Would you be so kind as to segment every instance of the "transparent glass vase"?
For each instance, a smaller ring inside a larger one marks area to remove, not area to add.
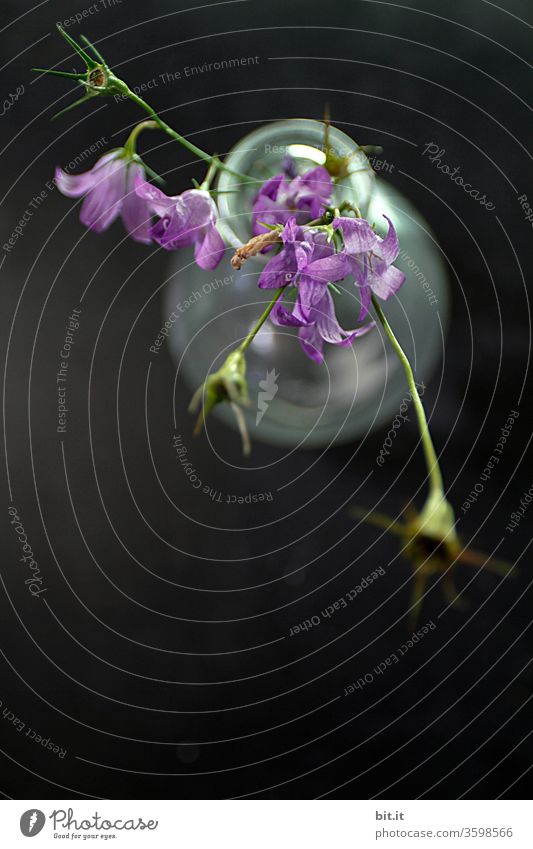
[[[276,327],[267,321],[248,350],[246,363],[251,405],[245,414],[252,438],[288,447],[322,447],[337,442],[349,442],[392,420],[407,392],[404,373],[380,326],[359,339],[348,349],[325,343],[325,363],[319,366],[307,358],[300,347],[296,329]],[[196,267],[191,251],[171,254],[173,267],[165,289],[163,312],[165,321],[172,313],[179,315],[169,330],[168,342],[178,370],[192,392],[203,382],[207,374],[220,366],[229,352],[245,337],[271,299],[271,292],[257,288],[257,279],[269,256],[252,258],[237,272],[229,265],[233,251],[251,237],[251,205],[258,186],[245,184],[223,171],[218,180],[220,218],[218,227],[229,247],[226,256],[214,273]],[[383,305],[398,338],[411,359],[418,381],[426,382],[441,353],[448,312],[448,284],[444,263],[431,229],[405,197],[376,176],[359,146],[340,130],[331,127],[329,145],[338,156],[352,155],[352,173],[335,187],[334,204],[352,200],[382,234],[387,230],[384,213],[393,221],[403,249],[396,263],[408,277],[399,294]],[[282,171],[283,156],[290,154],[299,173],[324,162],[324,124],[313,120],[293,119],[265,125],[240,140],[226,159],[227,167],[263,180]],[[340,325],[348,329],[356,325],[359,305],[355,283],[343,281],[334,300]],[[213,413],[235,428],[234,415],[227,405],[219,405]]]

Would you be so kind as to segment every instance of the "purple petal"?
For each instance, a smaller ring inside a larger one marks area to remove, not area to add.
[[[384,239],[378,238],[378,251],[385,262],[389,265],[393,263],[399,254],[400,247],[398,238],[394,227],[390,219],[386,215],[382,216],[387,220],[389,227],[387,234]]]
[[[258,285],[261,288],[280,288],[286,285],[292,281],[297,271],[296,263],[293,252],[286,248],[271,259],[262,271],[259,278]]]
[[[387,267],[385,263],[381,263],[381,267],[376,268],[368,274],[368,283],[374,293],[383,300],[387,300],[392,295],[399,290],[405,280],[405,274],[392,265]]]
[[[378,243],[378,238],[371,226],[365,219],[359,219],[343,217],[334,219],[333,226],[336,229],[340,228],[343,234],[344,242],[347,251],[351,256],[370,251]]]
[[[283,158],[282,163],[282,168],[285,175],[292,180],[297,176],[296,165],[294,160],[290,154],[286,153]]]
[[[315,320],[314,313],[314,309],[322,300],[327,289],[327,282],[319,283],[303,274],[298,283],[298,296],[293,314],[305,323]]]
[[[356,337],[363,335],[375,326],[373,322],[353,330],[347,331],[340,327],[336,317],[333,299],[329,290],[326,290],[324,297],[316,309],[316,327],[323,339],[329,343],[348,347]]]
[[[98,183],[102,175],[98,172],[120,155],[121,151],[116,150],[106,154],[99,159],[92,169],[79,175],[74,175],[68,174],[58,167],[55,172],[55,182],[60,192],[66,196],[73,198],[80,197],[85,194]]]
[[[339,281],[348,275],[350,271],[350,265],[344,252],[340,253],[334,253],[327,257],[309,263],[305,269],[306,275],[321,282]]]
[[[293,215],[291,211],[286,209],[282,209],[276,202],[266,197],[262,197],[257,200],[253,207],[252,214],[252,235],[259,235],[268,231],[268,227],[263,226],[263,222],[269,225],[274,225],[280,223],[284,223]]]
[[[361,307],[360,312],[358,317],[358,321],[362,321],[368,314],[370,304],[371,300],[371,295],[372,291],[368,283],[358,287]]]
[[[289,194],[297,197],[302,195],[316,197],[326,202],[330,199],[333,189],[332,178],[324,166],[317,166],[304,174],[294,179],[289,186]]]
[[[301,328],[299,332],[299,339],[302,347],[306,355],[320,365],[323,361],[323,340],[315,325],[310,325]]]
[[[168,196],[159,189],[145,180],[144,173],[136,175],[135,184],[135,191],[138,196],[148,203],[152,212],[162,217],[170,212],[175,205],[176,199]]]
[[[202,190],[188,190],[172,199],[174,204],[162,219],[162,225],[158,228],[153,228],[152,235],[165,249],[172,250],[197,243],[203,240],[205,235],[205,228],[214,223],[216,219],[216,206],[208,193]]]
[[[305,323],[292,313],[291,314],[281,302],[281,298],[275,305],[271,312],[270,317],[273,323],[279,326],[300,327]]]
[[[268,179],[260,188],[254,200],[254,204],[258,198],[264,196],[273,200],[277,198],[280,189],[288,185],[284,174],[279,174]]]
[[[98,171],[99,176],[96,183],[86,196],[80,212],[80,221],[86,226],[98,233],[102,232],[108,228],[120,212],[124,196],[126,192],[126,173],[127,165],[124,158],[116,158],[109,162]]]
[[[123,201],[121,212],[122,219],[127,232],[136,241],[147,244],[151,242],[150,232],[151,218],[151,211],[147,202],[142,198],[137,195],[135,188],[136,180],[144,175],[144,168],[138,163],[131,163],[128,168],[127,172],[126,189],[126,195]]]
[[[322,298],[316,309],[316,327],[323,339],[328,342],[335,344],[340,344],[345,340],[346,334],[339,325],[336,317],[333,299],[329,291],[326,289]]]
[[[211,223],[207,226],[205,236],[202,241],[196,244],[195,253],[195,260],[199,267],[205,269],[213,269],[217,267],[223,257],[225,250],[225,244],[214,223]]]
[[[210,222],[214,223],[217,218],[217,209],[216,204],[207,191],[203,190],[192,189],[185,191],[175,199],[177,208],[182,208],[187,217],[187,224],[189,228],[197,228],[205,226]]]

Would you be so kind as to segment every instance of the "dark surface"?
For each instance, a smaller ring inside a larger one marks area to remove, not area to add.
[[[234,470],[214,456],[206,439],[191,441],[187,388],[178,385],[178,423],[200,477],[222,492],[273,491],[273,503],[235,508],[194,492],[175,464],[172,446],[173,364],[165,351],[152,368],[148,415],[154,463],[167,492],[189,519],[172,507],[155,478],[146,438],[144,398],[148,343],[161,324],[159,299],[146,300],[166,276],[168,256],[125,240],[118,224],[101,237],[83,232],[74,204],[50,190],[2,266],[0,321],[3,359],[10,334],[6,390],[7,453],[12,494],[48,589],[39,600],[30,596],[15,534],[9,524],[4,451],[1,458],[4,508],[0,623],[3,777],[0,790],[16,799],[79,796],[147,798],[257,796],[434,798],[527,796],[531,758],[531,642],[530,543],[533,506],[512,534],[504,529],[533,481],[528,453],[531,411],[527,379],[531,317],[524,283],[531,271],[531,229],[516,198],[526,192],[533,199],[528,141],[529,45],[526,2],[417,2],[402,7],[380,2],[241,2],[180,12],[181,3],[122,0],[68,30],[90,36],[130,84],[227,57],[258,55],[258,64],[159,85],[146,95],[170,122],[206,149],[224,152],[258,123],[290,116],[321,117],[326,99],[337,124],[364,141],[382,142],[395,168],[389,178],[429,219],[450,262],[454,309],[444,359],[424,397],[464,538],[478,548],[519,563],[519,575],[508,580],[462,566],[456,576],[470,603],[466,611],[447,610],[440,585],[433,585],[418,620],[439,625],[370,687],[343,698],[344,687],[373,669],[405,643],[411,576],[394,537],[354,524],[343,506],[353,500],[372,507],[393,484],[379,508],[392,515],[423,492],[424,469],[413,422],[405,426],[386,465],[354,496],[372,467],[387,431],[376,432],[357,445],[317,453],[299,452],[282,461],[282,451],[257,443],[252,461],[264,471]],[[2,244],[53,172],[102,136],[115,147],[139,113],[131,104],[92,103],[51,125],[49,116],[74,98],[68,83],[45,78],[31,85],[30,67],[73,64],[53,25],[84,6],[54,1],[39,5],[3,2],[5,21],[29,12],[1,33],[4,96],[24,84],[24,94],[2,118]],[[69,423],[62,447],[56,428],[55,373],[66,320],[90,280],[69,377]],[[158,171],[173,171],[171,190],[178,192],[203,171],[183,150],[160,137],[149,160]],[[289,629],[332,603],[380,565],[387,572],[346,609],[307,633],[288,638]],[[481,474],[512,408],[521,412],[500,460],[477,503],[464,516],[459,508]],[[429,140],[446,149],[445,159],[497,206],[490,213],[420,155]],[[213,421],[209,431],[224,459],[241,465],[235,434]],[[68,751],[63,759],[26,737],[28,726]],[[8,710],[27,724],[18,734]],[[293,485],[277,493],[277,487],[301,475]]]

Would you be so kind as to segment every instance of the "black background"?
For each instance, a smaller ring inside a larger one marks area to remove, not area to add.
[[[189,445],[199,475],[224,492],[268,491],[302,475],[269,504],[226,508],[193,491],[176,466],[172,450],[173,363],[165,351],[152,369],[148,414],[154,461],[165,487],[187,519],[161,494],[148,452],[144,415],[147,344],[161,326],[161,299],[146,300],[168,273],[168,255],[125,240],[119,223],[100,237],[82,230],[76,205],[50,190],[11,252],[2,251],[0,329],[6,372],[6,435],[12,496],[46,580],[47,594],[34,600],[24,585],[18,543],[9,522],[5,455],[1,453],[3,496],[0,622],[1,707],[69,751],[63,760],[17,731],[7,716],[0,722],[3,794],[12,797],[218,798],[231,796],[440,798],[526,796],[531,762],[530,509],[512,534],[504,529],[531,484],[529,391],[524,391],[530,346],[530,312],[526,287],[531,230],[516,197],[533,193],[528,152],[531,30],[526,2],[467,0],[460,4],[414,0],[404,5],[368,0],[229,2],[186,8],[184,3],[122,0],[68,28],[74,38],[84,31],[131,86],[192,65],[257,54],[257,65],[205,74],[154,88],[147,97],[168,121],[207,150],[227,151],[245,133],[264,122],[294,116],[321,118],[327,100],[336,124],[364,142],[382,143],[394,170],[388,177],[428,218],[450,263],[453,309],[445,356],[424,395],[464,540],[518,564],[519,573],[504,581],[490,572],[458,567],[455,579],[469,601],[467,610],[447,609],[439,583],[433,584],[418,620],[439,625],[395,666],[362,691],[343,698],[343,688],[395,652],[409,635],[405,622],[411,587],[410,571],[393,537],[353,523],[344,506],[354,500],[396,516],[406,503],[423,497],[424,469],[413,422],[405,426],[388,462],[359,491],[387,432],[374,432],[360,445],[290,455],[257,443],[252,461],[264,471],[234,470],[216,457],[205,438]],[[2,118],[2,245],[59,163],[64,164],[102,136],[116,147],[140,115],[134,105],[96,101],[51,124],[49,116],[75,97],[68,83],[50,78],[32,82],[31,66],[72,68],[74,60],[53,26],[91,4],[52,1],[36,5],[2,2],[2,60],[2,97],[23,85],[24,93]],[[55,371],[66,320],[89,281],[69,386],[70,415],[63,456],[56,429]],[[184,150],[159,136],[148,159],[178,193],[204,172]],[[308,633],[289,638],[289,627],[321,611],[380,565],[387,573],[350,606]],[[511,410],[521,411],[501,459],[477,504],[463,516],[459,508],[478,479]],[[468,196],[420,154],[430,140],[445,148],[445,158],[495,203],[492,213]],[[235,434],[213,419],[209,433],[225,461],[242,464]],[[178,384],[178,426],[189,439],[188,387]]]

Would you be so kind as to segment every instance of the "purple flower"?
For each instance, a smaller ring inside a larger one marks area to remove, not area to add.
[[[99,159],[91,170],[78,175],[70,175],[57,167],[55,174],[55,181],[60,191],[68,197],[85,197],[80,214],[80,221],[90,229],[98,233],[107,230],[120,214],[128,234],[137,242],[150,243],[150,212],[146,203],[136,193],[134,187],[136,179],[144,176],[144,167],[127,155],[124,149],[120,148],[106,154]]]
[[[389,218],[385,216],[389,226],[386,238],[379,237],[365,219],[342,217],[334,219],[333,227],[342,231],[344,243],[344,249],[350,269],[360,290],[361,306],[359,321],[367,315],[372,293],[385,300],[399,290],[405,280],[405,274],[392,265],[399,253],[399,241],[393,225]]]
[[[331,198],[333,190],[332,180],[327,170],[322,166],[318,166],[301,175],[288,180],[285,173],[272,177],[263,184],[254,201],[252,215],[252,230],[254,235],[258,235],[266,231],[261,222],[271,225],[287,222],[293,216],[298,224],[304,224],[322,215]]]
[[[333,300],[328,287],[329,283],[343,279],[350,271],[349,261],[345,251],[335,252],[334,246],[324,231],[298,226],[294,216],[287,221],[281,235],[283,247],[279,254],[273,257],[260,275],[259,284],[260,288],[279,288],[292,284],[297,286],[297,298],[291,313],[279,300],[271,312],[272,322],[280,326],[298,327],[300,341],[305,353],[317,363],[323,362],[323,342],[344,346],[349,346],[357,336],[364,334],[373,327],[372,323],[348,332],[341,328],[336,318]]]
[[[195,262],[203,269],[215,269],[222,259],[225,249],[224,242],[216,227],[217,208],[208,191],[197,189],[188,190],[177,196],[168,196],[140,176],[135,183],[136,195],[146,203],[151,213],[155,214],[160,218],[150,230],[150,235],[159,245],[167,250],[173,250],[184,246],[195,245]]]
[[[344,347],[350,346],[356,337],[362,336],[374,327],[374,321],[353,330],[344,330],[339,324],[337,319],[332,295],[327,287],[320,290],[320,296],[305,300],[310,291],[304,292],[299,288],[297,300],[291,314],[279,300],[272,311],[270,316],[273,323],[280,326],[299,327],[299,339],[303,349],[307,356],[319,364],[323,362],[323,341]]]

